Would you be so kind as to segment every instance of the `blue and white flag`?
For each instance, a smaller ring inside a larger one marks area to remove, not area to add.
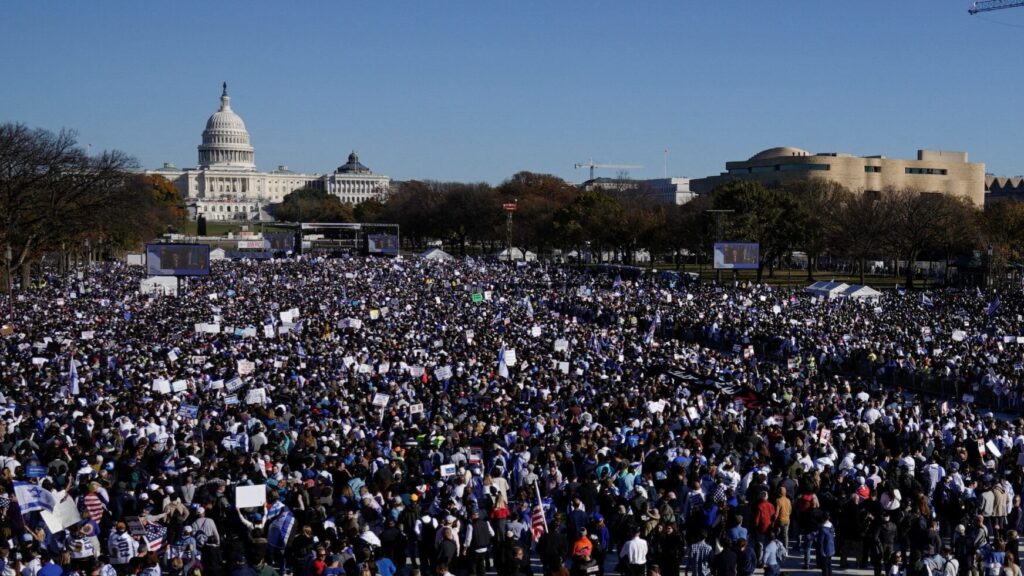
[[[981,287],[976,286],[976,294],[979,298],[983,297],[983,294],[980,288]]]
[[[620,289],[623,283],[621,276],[617,273],[613,282],[613,289]]]
[[[15,481],[14,486],[15,494],[22,514],[37,511],[46,510],[52,512],[56,504],[55,496],[52,493],[33,483]]]
[[[77,363],[72,355],[70,362],[69,376],[70,384],[70,390],[72,395],[77,397],[80,394],[79,379],[77,368]]]
[[[503,378],[509,378],[509,373],[505,358],[505,347],[503,342],[498,353],[498,375]]]
[[[525,297],[527,298],[524,298],[527,311],[528,317],[533,318],[534,316],[534,310],[532,304],[532,303],[529,297]]]
[[[1001,305],[1000,299],[997,295],[994,300],[989,304],[986,310],[986,314],[991,316],[997,312]]]
[[[271,522],[268,529],[267,538],[267,542],[270,547],[277,550],[284,550],[289,540],[295,524],[295,519],[290,509],[286,509]]]
[[[897,284],[895,287],[897,294],[901,296],[906,294],[906,290],[899,285]]]
[[[653,341],[655,333],[657,326],[660,322],[660,313],[661,312],[657,313],[652,321],[647,334],[644,340],[645,344],[650,345]]]
[[[922,294],[922,304],[925,306],[932,307],[934,306],[933,302],[930,297],[924,294]]]

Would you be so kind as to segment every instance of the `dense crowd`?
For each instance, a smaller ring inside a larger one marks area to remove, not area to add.
[[[259,262],[215,263],[211,276],[185,280],[178,296],[140,295],[141,269],[108,262],[68,276],[44,275],[33,289],[18,293],[0,335],[0,570],[3,576],[117,575],[259,576],[446,575],[602,574],[609,565],[628,575],[777,575],[785,559],[830,574],[833,565],[870,567],[889,576],[1018,576],[1024,424],[1012,414],[1021,404],[1021,297],[970,290],[887,295],[876,301],[831,300],[764,286],[691,284],[671,275],[619,276],[540,264],[305,257]],[[996,413],[975,411],[976,401],[990,403]]]

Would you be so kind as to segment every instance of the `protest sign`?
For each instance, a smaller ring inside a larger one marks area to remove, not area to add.
[[[266,486],[262,484],[251,486],[238,486],[235,490],[235,506],[240,509],[245,508],[260,507],[266,505]]]

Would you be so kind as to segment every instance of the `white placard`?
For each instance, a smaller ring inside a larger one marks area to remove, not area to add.
[[[95,335],[95,331],[82,331],[81,334],[81,339],[84,340],[89,340],[94,339]]]
[[[424,407],[422,403],[417,403],[409,406],[408,411],[410,415],[420,414],[424,412]]]
[[[381,408],[385,408],[388,404],[390,400],[390,395],[383,393],[376,393],[373,398],[372,405]]]
[[[245,400],[246,404],[261,404],[261,405],[266,403],[266,391],[262,388],[256,388],[248,391]]]
[[[443,464],[440,468],[440,474],[442,478],[447,478],[455,475],[457,471],[457,466],[454,464]]]
[[[564,339],[556,339],[554,345],[554,351],[557,352],[566,351],[569,345],[568,340]]]
[[[531,336],[536,338],[541,336],[541,327],[536,325],[531,327]]]
[[[186,380],[175,380],[171,385],[171,390],[173,393],[177,393],[181,392],[186,391],[188,387]]]
[[[255,364],[253,361],[245,360],[239,360],[237,363],[237,371],[239,375],[244,376],[252,373],[255,369]]]
[[[510,367],[515,367],[517,363],[517,358],[515,349],[505,349],[505,362],[506,366]]]
[[[236,508],[243,508],[260,507],[266,505],[266,487],[262,484],[251,486],[240,486],[236,487],[235,492]]]
[[[567,362],[558,362],[558,370],[565,374],[568,374],[569,370],[569,363]]]
[[[170,383],[167,379],[159,378],[161,379],[154,380],[152,384],[152,390],[158,393],[165,394],[169,394],[171,391]]]
[[[452,369],[448,366],[443,366],[436,369],[434,373],[435,377],[439,380],[449,380],[452,376]]]

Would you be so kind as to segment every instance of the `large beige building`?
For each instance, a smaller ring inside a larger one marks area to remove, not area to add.
[[[857,156],[840,153],[812,153],[797,148],[779,147],[765,150],[744,161],[726,162],[726,171],[719,175],[690,181],[693,192],[706,193],[723,183],[735,178],[755,180],[769,186],[780,185],[810,179],[825,179],[834,181],[853,191],[882,191],[888,189],[915,189],[920,191],[955,195],[967,197],[977,206],[983,206],[986,180],[984,163],[968,163],[968,153],[919,149],[916,160],[893,159],[882,156]]]
[[[254,150],[244,120],[232,109],[225,82],[220,100],[220,109],[208,118],[198,150],[198,165],[194,168],[180,169],[169,163],[146,173],[164,176],[173,183],[189,205],[191,217],[203,215],[209,220],[254,220],[266,215],[264,210],[268,204],[280,203],[289,192],[308,186],[325,191],[338,197],[341,201],[356,204],[365,200],[383,197],[389,190],[391,180],[388,176],[376,174],[360,162],[355,152],[350,153],[347,162],[329,174],[308,174],[293,172],[283,165],[270,172],[257,172]]]

